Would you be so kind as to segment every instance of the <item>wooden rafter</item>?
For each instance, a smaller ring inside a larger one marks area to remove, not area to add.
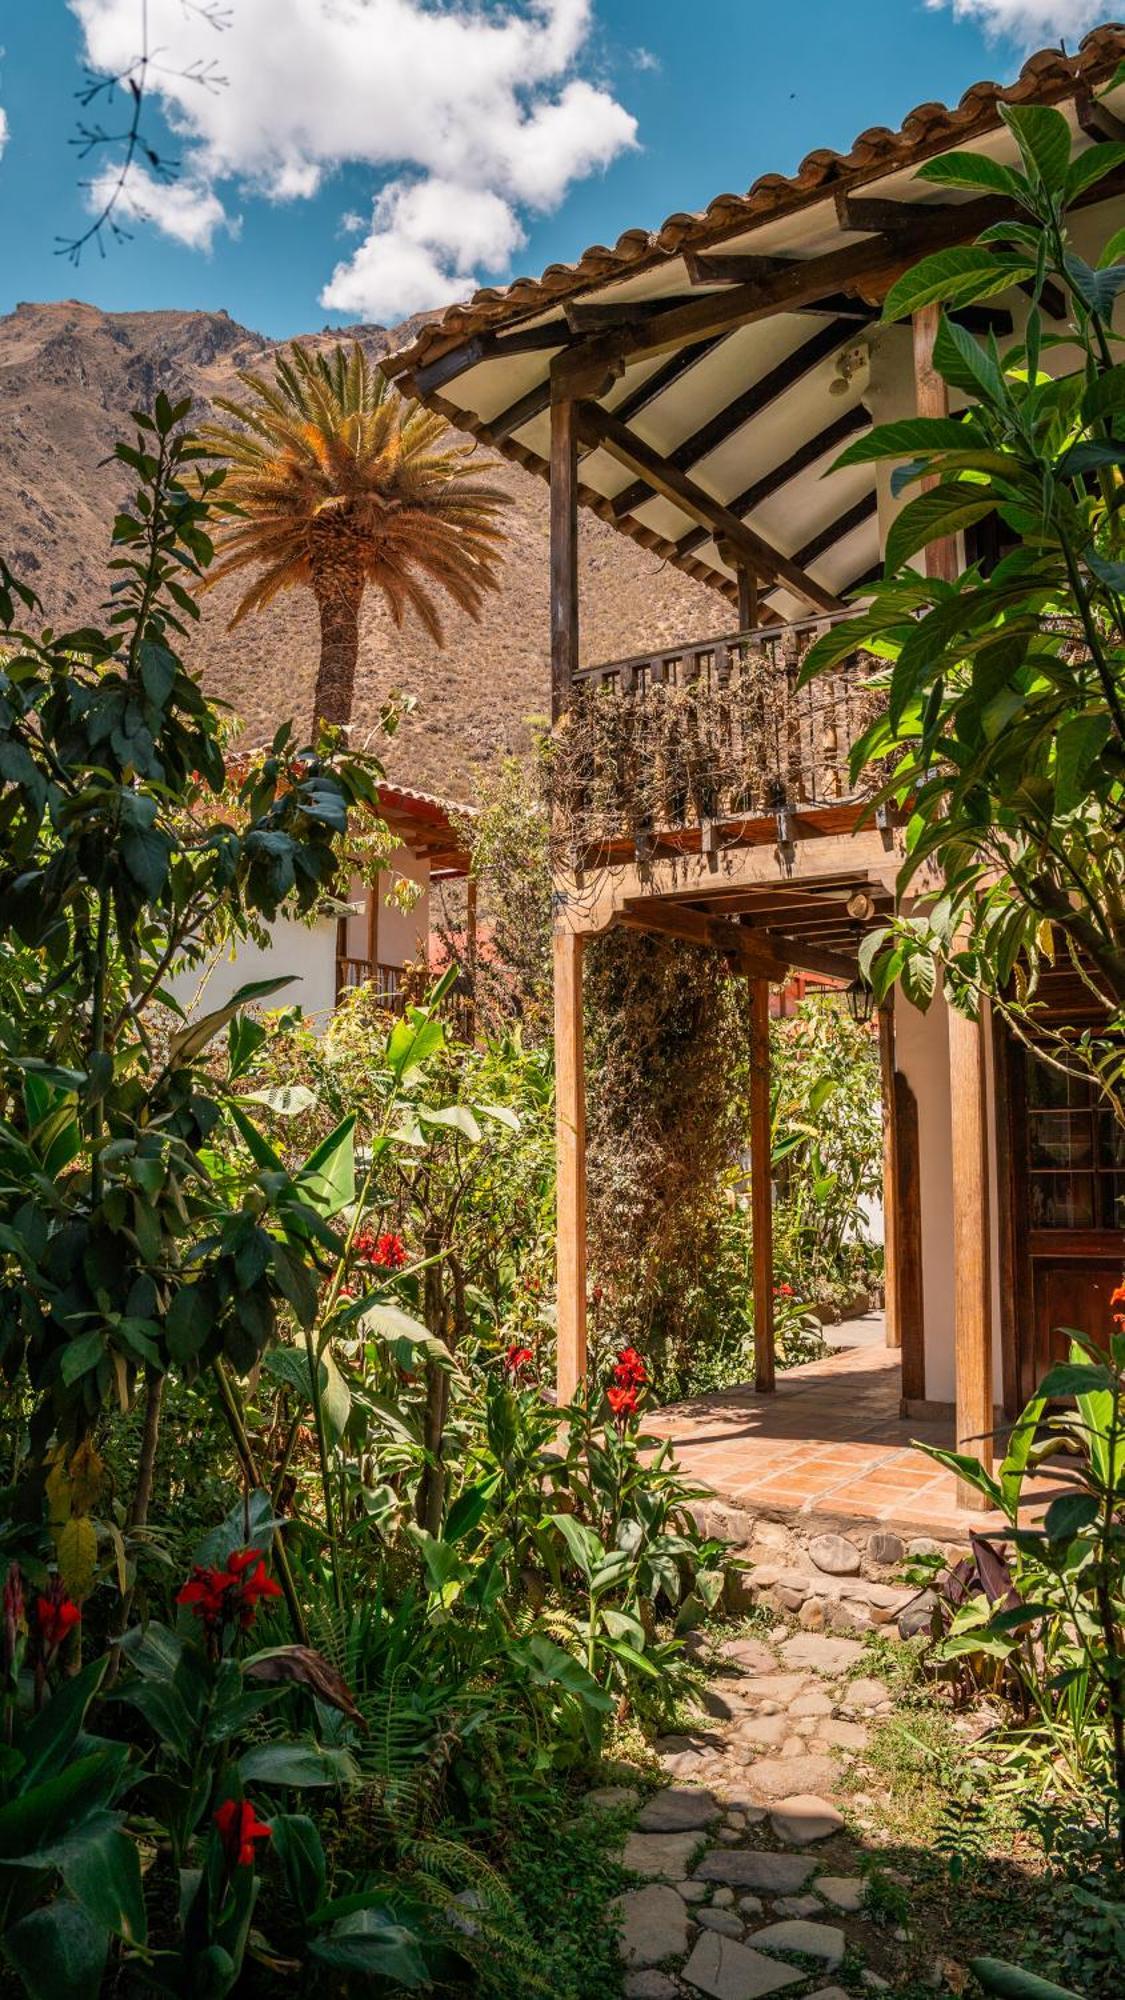
[[[793,560],[802,567],[815,561],[836,543],[877,513],[878,503],[877,494],[873,489],[807,541],[795,552]]]
[[[728,541],[759,578],[779,577],[802,597],[828,612],[842,608],[838,599],[786,556],[748,528],[732,512],[640,440],[612,414],[589,402],[577,405],[578,434],[584,443],[602,448],[689,515]]]
[[[699,427],[668,454],[668,463],[686,473],[804,378],[855,334],[851,322],[835,319],[819,329],[759,379]],[[652,497],[652,489],[641,479],[613,499],[613,511],[618,519]]]
[[[629,421],[658,398],[671,385],[711,353],[726,339],[730,337],[729,333],[722,333],[707,340],[685,346],[657,368],[641,383],[626,395],[615,408],[615,414],[623,421]]]
[[[871,416],[861,404],[846,412],[803,444],[727,503],[732,512],[743,518],[797,476],[859,431],[871,427]],[[709,539],[709,531],[697,527],[680,539],[676,546],[678,556],[689,555]]]

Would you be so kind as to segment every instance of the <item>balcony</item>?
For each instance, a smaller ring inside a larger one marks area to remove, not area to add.
[[[789,842],[802,815],[816,812],[819,824],[854,824],[855,810],[876,788],[869,771],[853,782],[849,768],[850,752],[880,711],[884,695],[874,679],[883,664],[861,649],[808,686],[798,687],[800,666],[813,641],[833,620],[819,618],[706,640],[580,670],[575,676],[569,710],[556,732],[552,750],[551,790],[556,847],[575,863],[630,846],[641,860],[656,846],[713,851],[717,846],[765,838]]]

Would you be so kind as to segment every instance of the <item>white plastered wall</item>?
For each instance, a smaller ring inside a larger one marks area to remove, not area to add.
[[[335,919],[320,918],[311,925],[282,917],[273,926],[269,943],[264,948],[246,941],[233,953],[218,959],[209,967],[181,973],[169,983],[174,994],[190,1013],[206,1012],[225,1004],[241,986],[264,979],[291,977],[294,982],[262,1004],[267,1007],[299,1006],[314,1025],[331,1011],[335,1001]]]
[[[429,861],[405,846],[395,850],[370,891],[357,877],[353,882],[349,899],[356,907],[348,921],[348,955],[366,959],[369,944],[368,895],[378,898],[375,920],[375,959],[380,965],[401,967],[426,957],[430,926]],[[419,893],[410,910],[403,911],[393,899],[395,884],[403,880],[418,885]]]

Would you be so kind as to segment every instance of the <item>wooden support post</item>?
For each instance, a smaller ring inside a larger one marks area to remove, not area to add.
[[[893,992],[880,1007],[878,1015],[883,1123],[883,1191],[885,1335],[887,1348],[898,1349],[901,1345],[900,1306],[897,1291],[896,1233],[899,1225],[898,1210],[898,1137],[896,1117],[894,1020],[892,1003]]]
[[[933,350],[941,315],[940,305],[934,304],[918,309],[913,320],[915,385],[918,415],[928,417],[944,417],[949,415],[948,387],[933,365]],[[953,581],[959,573],[957,536],[945,536],[928,545],[924,552],[925,575]],[[922,482],[923,490],[938,483],[931,478]]]
[[[751,976],[748,981],[750,1001],[750,1135],[755,1365],[755,1389],[761,1394],[775,1391],[773,1234],[772,1195],[769,1017],[769,982],[763,977]]]
[[[475,1040],[478,1012],[477,987],[478,961],[478,887],[476,877],[471,874],[466,879],[465,930],[465,967],[469,984],[469,1033]]]
[[[738,615],[740,632],[747,632],[757,630],[760,616],[759,607],[759,596],[756,575],[744,566],[738,569],[738,590],[739,596]]]
[[[578,637],[579,629],[577,539],[578,532],[577,409],[574,400],[553,394],[551,406],[550,471],[550,593],[552,720],[557,721],[569,708],[574,674],[578,665]]]
[[[556,1071],[557,1220],[557,1382],[559,1407],[571,1401],[586,1369],[586,1208],[585,1097],[582,979],[584,936],[561,930],[554,936],[554,1014]]]
[[[955,1385],[956,1401],[956,1442],[958,1451],[973,1453],[991,1468],[993,1419],[990,1215],[984,1025],[950,1009],[948,1018],[952,1132]],[[979,1508],[980,1498],[968,1483],[958,1482],[958,1503],[965,1507]]]

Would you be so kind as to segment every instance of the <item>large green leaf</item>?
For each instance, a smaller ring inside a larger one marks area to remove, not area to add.
[[[293,975],[246,983],[226,1003],[189,1023],[169,1038],[169,1060],[175,1063],[186,1064],[192,1061],[227,1023],[246,1006],[270,996],[295,982]]]
[[[1065,1989],[1012,1964],[990,1958],[981,1957],[970,1961],[970,1969],[987,1995],[997,1996],[997,2000],[1082,2000],[1082,1996],[1072,1989]]]
[[[21,1745],[24,1762],[21,1774],[21,1786],[24,1791],[62,1771],[69,1761],[82,1729],[89,1704],[100,1689],[108,1667],[108,1653],[85,1666],[75,1677],[64,1679],[23,1735]]]
[[[3,1952],[18,1974],[31,2000],[93,2000],[101,1989],[108,1948],[108,1933],[75,1903],[63,1898],[32,1912],[4,1933]]]
[[[339,1970],[374,1978],[381,1984],[386,1981],[405,1991],[432,1990],[432,1982],[416,1934],[397,1921],[386,1909],[376,1907],[355,1912],[335,1924],[327,1934],[312,1941],[309,1952],[318,1961]]]
[[[983,192],[987,191],[1011,197],[1018,196],[1021,186],[1020,177],[1011,169],[981,154],[967,151],[954,151],[927,162],[918,170],[917,179],[932,183]]]
[[[1071,135],[1069,124],[1061,112],[1053,107],[1037,104],[1015,105],[1001,104],[1001,117],[1015,136],[1029,176],[1037,174],[1048,194],[1061,195],[1065,189],[1070,161]]]
[[[354,1138],[356,1115],[350,1112],[306,1160],[297,1177],[298,1184],[305,1197],[326,1216],[332,1216],[355,1201],[355,1157]]]
[[[879,425],[854,440],[834,462],[831,472],[887,458],[907,458],[966,448],[973,440],[974,433],[963,420],[952,417],[914,417]]]
[[[253,1746],[242,1754],[238,1766],[244,1785],[258,1784],[307,1789],[351,1786],[358,1781],[358,1769],[352,1756],[345,1750],[294,1742],[269,1742]]]
[[[884,302],[883,319],[889,322],[903,318],[934,302],[957,307],[994,296],[1035,275],[1034,262],[1028,257],[984,247],[968,246],[939,251],[922,260],[891,287]]]
[[[996,512],[996,500],[990,492],[977,486],[958,482],[953,484],[942,484],[919,495],[904,507],[892,523],[886,541],[886,564],[889,572],[898,569],[913,554],[946,535],[951,535]]]

